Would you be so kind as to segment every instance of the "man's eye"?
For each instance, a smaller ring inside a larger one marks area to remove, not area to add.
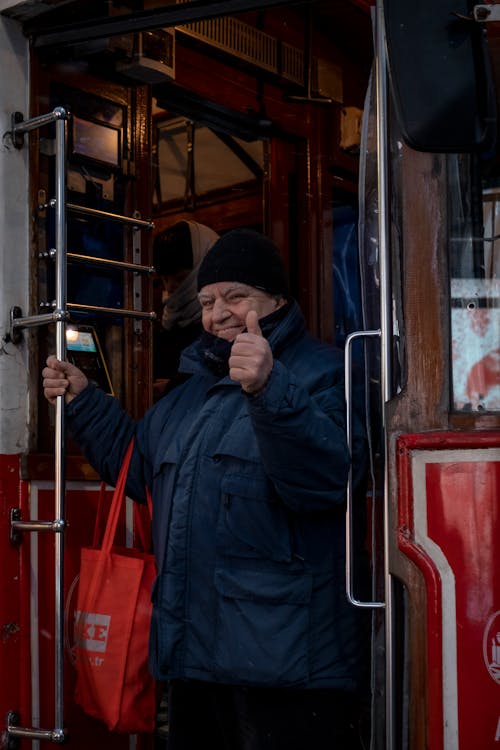
[[[226,298],[229,303],[236,302],[240,300],[245,298],[245,294],[241,292],[234,292],[230,294]]]
[[[203,299],[201,300],[200,301],[201,307],[204,309],[210,309],[212,306],[213,308],[213,300]]]

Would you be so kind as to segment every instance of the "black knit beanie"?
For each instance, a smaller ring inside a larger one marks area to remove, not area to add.
[[[203,260],[198,273],[198,291],[207,285],[223,281],[237,281],[272,294],[288,295],[288,282],[285,268],[277,247],[270,239],[252,230],[244,229],[238,229],[228,232],[216,241]]]

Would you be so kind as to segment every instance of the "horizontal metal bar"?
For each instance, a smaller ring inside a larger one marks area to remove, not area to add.
[[[45,739],[57,743],[61,743],[65,742],[66,737],[63,729],[46,730],[35,728],[21,727],[7,726],[7,732],[10,736],[23,738],[40,739]]]
[[[33,118],[13,123],[12,130],[14,134],[22,134],[34,130],[61,119],[68,119],[70,115],[64,107],[57,107],[50,113]]]
[[[102,307],[98,306],[85,305],[74,303],[67,303],[67,309],[77,312],[93,312],[98,314],[113,315],[120,317],[127,317],[150,320],[156,320],[156,312],[144,312],[127,309]]]
[[[153,266],[141,265],[127,262],[101,258],[73,253],[67,253],[67,257],[69,261],[73,261],[79,263],[87,264],[119,269],[132,272],[151,275],[157,272]]]
[[[38,48],[56,46],[83,41],[88,41],[118,35],[180,25],[205,19],[215,18],[224,15],[283,5],[298,4],[299,0],[239,0],[197,0],[199,1],[172,5],[126,15],[91,18],[87,20],[41,30],[38,21],[38,28],[34,23],[25,25],[25,32],[32,37],[34,46]]]
[[[134,263],[113,260],[99,257],[67,252],[66,256],[68,260],[77,263],[81,263],[85,265],[100,266],[134,272],[140,274],[145,274],[152,275],[156,273],[156,269],[152,266],[148,266]],[[40,252],[38,257],[41,259],[49,258],[54,259],[57,251],[53,248],[46,252]]]
[[[153,222],[138,219],[131,217],[82,206],[75,204],[67,203],[66,206],[67,210],[76,213],[102,218],[120,223],[131,225],[136,227],[140,227],[152,230],[155,226]],[[50,205],[52,205],[54,201],[50,201]]]
[[[52,730],[48,730],[35,727],[22,727],[17,725],[19,718],[19,714],[13,710],[7,712],[6,721],[6,732],[13,737],[40,739],[44,739],[59,743],[63,743],[66,738],[64,728],[56,728]],[[10,748],[10,742],[5,746]]]
[[[24,521],[20,520],[11,522],[11,529],[14,531],[33,531],[40,532],[49,531],[57,533],[64,531],[66,524],[62,519],[57,519],[53,521],[29,520]]]
[[[21,317],[11,317],[11,323],[13,328],[28,328],[35,327],[63,320],[67,320],[69,316],[67,312],[60,310],[54,310],[50,313],[44,313],[31,316]]]

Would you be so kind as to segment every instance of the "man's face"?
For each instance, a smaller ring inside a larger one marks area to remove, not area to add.
[[[257,312],[258,318],[263,318],[285,304],[285,299],[272,296],[265,292],[239,282],[219,282],[204,286],[198,295],[202,310],[202,323],[205,330],[210,333],[231,342],[246,328],[246,314],[252,310]]]

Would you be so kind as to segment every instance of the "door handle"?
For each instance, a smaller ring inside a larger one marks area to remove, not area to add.
[[[347,500],[346,507],[346,592],[349,602],[355,607],[367,609],[385,608],[385,602],[377,601],[360,601],[354,594],[354,559],[353,496],[352,467],[349,468],[346,496]],[[381,333],[380,329],[375,330],[357,331],[349,334],[346,340],[344,356],[345,382],[346,426],[347,443],[350,457],[352,454],[352,420],[353,412],[352,389],[352,345],[354,341],[365,338],[380,337]],[[375,568],[373,568],[372,576],[375,576]]]

